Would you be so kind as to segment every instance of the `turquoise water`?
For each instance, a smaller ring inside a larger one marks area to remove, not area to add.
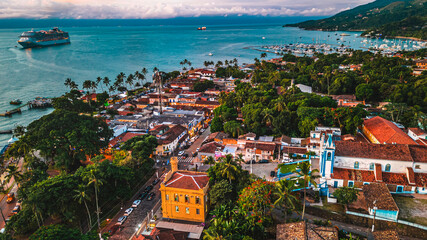
[[[197,26],[155,26],[109,27],[67,27],[62,30],[70,32],[71,44],[67,45],[35,49],[21,49],[16,42],[20,33],[30,29],[0,29],[0,113],[13,108],[8,101],[19,98],[25,102],[33,99],[38,96],[49,97],[59,96],[67,90],[63,83],[68,77],[80,84],[87,79],[94,80],[99,76],[114,79],[119,72],[132,73],[145,67],[151,71],[154,66],[164,71],[178,70],[182,67],[178,63],[186,58],[192,62],[194,67],[202,67],[205,60],[214,61],[237,58],[240,64],[252,62],[254,58],[260,56],[260,52],[243,48],[249,46],[294,43],[299,42],[310,43],[314,41],[327,42],[327,36],[336,34],[332,32],[306,31],[294,28],[284,28],[278,25],[243,25],[209,26],[207,31],[196,31]],[[18,124],[25,125],[51,111],[52,110],[27,110],[8,118],[0,117],[0,130],[12,129]],[[346,37],[355,49],[361,47],[361,39],[356,37],[354,32]],[[11,135],[0,135],[0,146],[4,146]],[[336,38],[331,37],[328,42],[336,44]],[[213,52],[213,56],[207,55]]]

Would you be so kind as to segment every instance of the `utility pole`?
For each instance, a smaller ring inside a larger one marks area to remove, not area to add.
[[[3,219],[6,225],[6,220],[2,211],[2,208],[0,208],[0,211]]]
[[[374,214],[372,227],[371,231],[374,232],[375,222],[376,212],[378,208],[377,209],[376,204],[377,200],[376,199],[373,203],[374,207],[373,205]]]

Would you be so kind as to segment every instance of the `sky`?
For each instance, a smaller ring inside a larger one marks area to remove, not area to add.
[[[86,19],[159,19],[181,17],[213,16],[242,15],[279,16],[329,16],[344,10],[352,8],[359,5],[368,3],[374,0],[0,0],[0,19],[15,18],[32,18],[36,19],[57,18]]]

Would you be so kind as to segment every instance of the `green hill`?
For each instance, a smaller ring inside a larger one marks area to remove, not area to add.
[[[331,17],[324,19],[307,21],[299,23],[285,25],[285,27],[297,27],[309,30],[340,31],[365,31],[362,35],[376,34],[388,37],[402,36],[419,38],[423,39],[427,39],[427,0],[379,0],[363,5],[341,12]]]

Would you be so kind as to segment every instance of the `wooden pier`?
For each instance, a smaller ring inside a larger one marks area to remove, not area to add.
[[[5,113],[0,113],[0,116],[7,117],[9,117],[17,113],[21,113],[21,108],[28,106],[28,109],[30,109],[45,108],[52,107],[52,99],[50,98],[36,97],[35,100],[30,101],[25,104],[24,104],[9,111],[3,112]]]
[[[22,106],[20,107],[19,107],[9,111],[7,111],[4,113],[0,113],[0,116],[8,117],[11,116],[16,113],[21,113],[21,107],[24,107]]]

